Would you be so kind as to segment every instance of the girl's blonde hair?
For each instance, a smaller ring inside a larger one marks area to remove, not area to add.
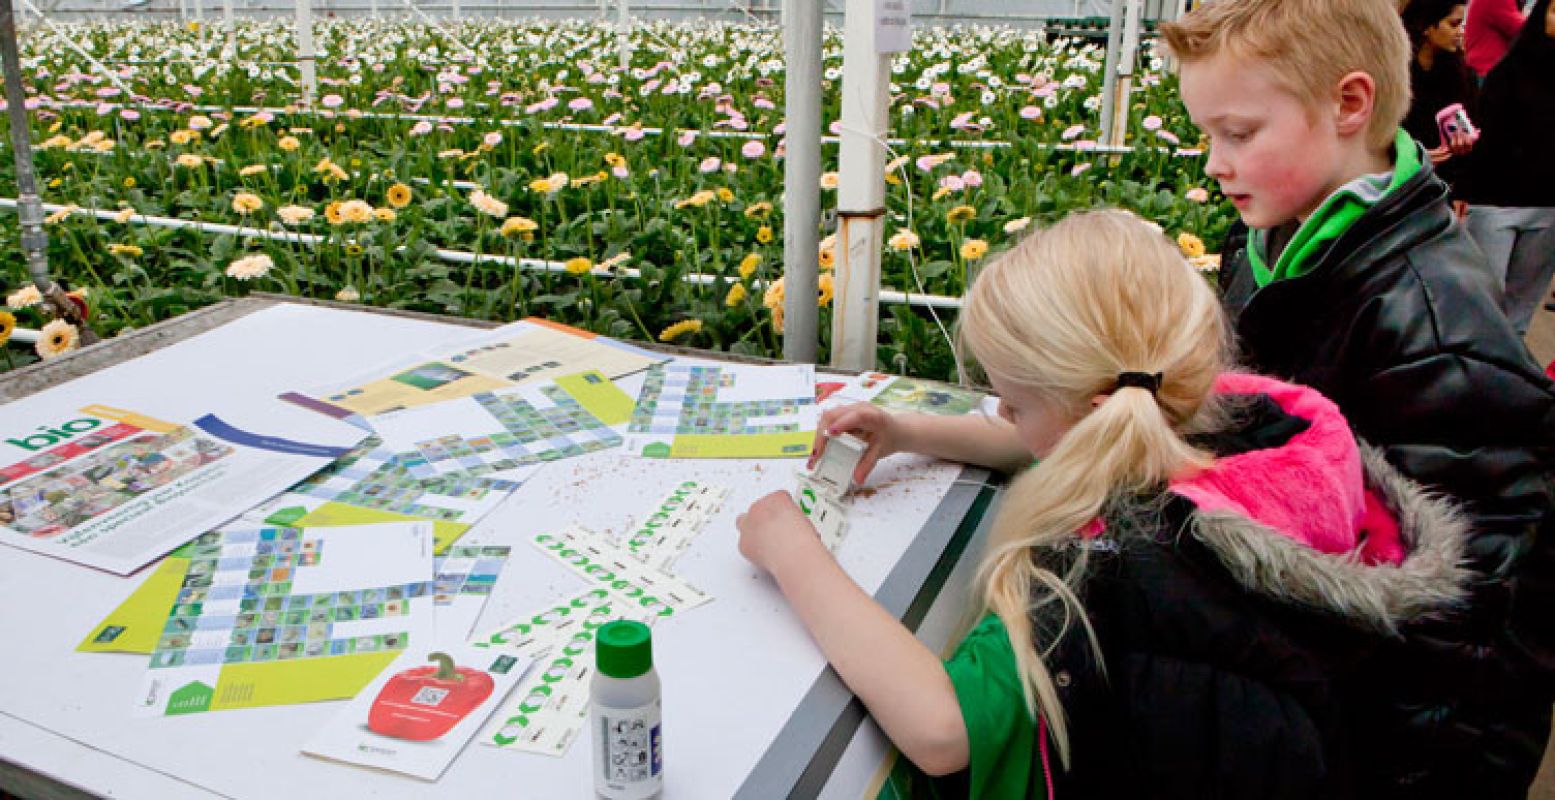
[[[1208,464],[1211,457],[1186,443],[1180,432],[1206,417],[1213,383],[1228,361],[1228,332],[1214,293],[1158,228],[1124,211],[1106,210],[1076,214],[1030,236],[982,272],[970,290],[960,320],[960,344],[987,372],[1036,396],[1074,424],[1049,453],[1011,484],[992,529],[977,579],[983,603],[1003,620],[1016,657],[1029,713],[1045,718],[1064,765],[1069,763],[1067,724],[1044,659],[1076,619],[1084,626],[1100,664],[1099,647],[1074,590],[1085,569],[1084,547],[1062,575],[1050,568],[1056,548],[1072,543],[1112,497],[1158,489],[1170,477]],[[1050,603],[1060,603],[1063,623],[1038,653],[1032,614]],[[1161,373],[1160,390],[1116,387],[1121,372]],[[1092,399],[1106,396],[1092,411]]]

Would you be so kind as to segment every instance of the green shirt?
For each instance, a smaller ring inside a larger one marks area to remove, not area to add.
[[[880,800],[911,797],[1046,798],[1046,779],[1042,769],[1036,725],[1026,711],[1014,654],[1002,620],[989,612],[963,640],[945,666],[959,702],[970,745],[969,769],[941,780],[928,780],[904,758],[900,758],[879,795]]]

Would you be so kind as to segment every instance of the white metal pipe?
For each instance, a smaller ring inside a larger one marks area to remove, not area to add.
[[[877,0],[847,0],[844,27],[844,53],[841,104],[843,130],[839,156],[838,216],[839,222],[832,321],[831,364],[835,367],[858,370],[874,369],[876,360],[881,262],[885,208],[884,168],[889,99],[890,55],[880,53],[877,44]]]
[[[41,337],[41,332],[37,330],[18,327],[12,330],[9,340],[11,342],[27,344],[35,344]]]
[[[313,247],[329,241],[330,237],[298,232],[188,220],[134,213],[126,223],[178,230],[192,230],[203,235],[229,234],[242,238],[288,242]],[[436,248],[433,257],[449,263],[490,263],[503,264],[524,270],[559,273],[568,271],[565,262],[550,261]],[[955,309],[961,308],[961,298],[889,290],[880,292],[880,302],[916,306]],[[738,278],[702,273],[692,273],[682,276],[682,281],[694,285],[731,284]],[[640,270],[627,268],[610,270],[596,268],[592,274],[602,278],[642,278]],[[77,208],[76,213],[89,214],[100,220],[114,220],[119,210]],[[0,208],[17,208],[19,202],[13,198],[0,198]],[[51,213],[63,210],[68,206],[44,202],[43,209]],[[752,284],[755,291],[764,291],[765,283],[757,281]]]
[[[817,258],[820,215],[821,134],[822,130],[820,88],[823,72],[822,45],[824,28],[822,8],[815,0],[785,0],[783,34],[787,70],[785,78],[785,121],[787,137],[783,188],[785,304],[783,355],[786,360],[813,364],[818,358],[818,310],[813,300],[818,292]]]
[[[302,82],[302,98],[304,105],[312,105],[317,96],[316,56],[312,21],[311,4],[312,0],[296,0],[296,35],[298,43],[298,57]]]
[[[623,73],[629,70],[631,62],[632,46],[630,40],[630,19],[629,0],[617,0],[617,8],[618,14],[616,32],[619,66]]]

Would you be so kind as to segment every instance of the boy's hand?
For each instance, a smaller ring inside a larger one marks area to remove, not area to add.
[[[1466,156],[1472,151],[1475,141],[1474,137],[1465,132],[1459,131],[1451,134],[1450,139],[1446,146],[1451,151],[1452,155],[1459,156]]]
[[[768,494],[755,502],[745,513],[738,516],[735,523],[740,533],[738,546],[742,555],[755,565],[769,572],[775,572],[775,562],[778,556],[812,545],[824,552],[818,533],[788,492],[780,490]]]
[[[860,402],[826,411],[819,420],[816,440],[808,463],[812,468],[824,450],[829,437],[845,433],[853,434],[868,443],[868,447],[858,463],[853,478],[855,484],[862,485],[878,461],[904,449],[902,420],[871,403]]]

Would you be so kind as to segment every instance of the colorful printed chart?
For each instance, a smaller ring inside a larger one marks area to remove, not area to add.
[[[597,414],[584,403],[595,405],[593,395],[572,391],[561,383],[549,383],[496,393],[482,392],[470,397],[374,417],[370,422],[410,474],[424,479],[449,474],[482,475],[619,446],[621,438],[600,415],[611,416],[609,409]],[[631,401],[598,372],[584,375],[592,391],[609,398],[604,407],[612,410],[627,405]]]
[[[474,524],[520,484],[508,480],[456,473],[418,477],[377,437],[370,437],[357,448],[330,466],[293,488],[294,492],[349,505],[418,517]]]
[[[146,685],[135,701],[142,715],[179,715],[226,709],[306,702],[352,696],[413,640],[424,644],[433,640],[431,525],[424,523],[389,523],[332,528],[240,528],[208,532],[193,542],[185,575],[151,659]]]
[[[802,457],[808,454],[813,440],[818,413],[814,398],[814,371],[811,365],[773,366],[674,364],[651,367],[645,378],[626,436],[626,449],[641,456],[656,458],[747,458]]]

